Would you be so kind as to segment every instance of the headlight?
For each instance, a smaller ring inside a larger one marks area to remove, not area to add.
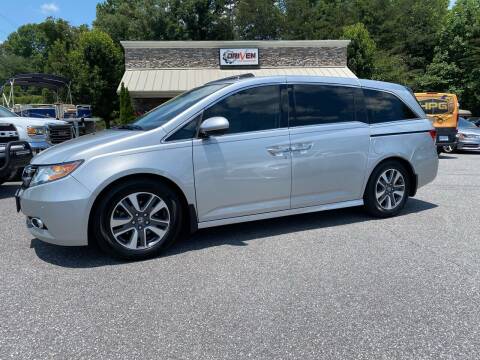
[[[37,169],[31,180],[30,185],[31,186],[39,185],[61,179],[67,176],[73,172],[83,161],[79,160],[77,161],[70,162],[59,164],[49,165],[43,166],[39,165]]]
[[[465,134],[461,133],[457,133],[457,135],[456,135],[458,139],[463,139],[467,137]]]
[[[45,126],[27,126],[27,135],[31,137],[44,136],[45,136],[47,131]]]

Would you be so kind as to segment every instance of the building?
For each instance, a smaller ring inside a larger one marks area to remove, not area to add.
[[[350,40],[304,40],[300,41],[122,41],[125,53],[125,71],[122,81],[128,89],[133,100],[135,109],[139,112],[144,112],[183,92],[213,80],[245,73],[252,73],[256,76],[283,75],[303,75],[356,77],[347,67],[347,47]]]

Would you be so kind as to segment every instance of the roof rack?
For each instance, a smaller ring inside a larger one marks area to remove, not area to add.
[[[252,73],[248,73],[244,74],[241,74],[227,77],[219,79],[206,83],[205,85],[213,84],[226,81],[235,80],[239,80],[241,79],[254,77],[256,76]]]

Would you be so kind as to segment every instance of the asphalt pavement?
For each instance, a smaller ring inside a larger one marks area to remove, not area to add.
[[[135,263],[118,262],[90,248],[66,248],[46,244],[32,237],[25,228],[23,214],[16,214],[13,196],[17,184],[0,185],[0,359],[321,359],[480,359],[480,154],[454,154],[441,157],[439,176],[410,199],[402,216],[383,220],[372,219],[357,208],[282,218],[204,230],[174,246],[162,257]]]

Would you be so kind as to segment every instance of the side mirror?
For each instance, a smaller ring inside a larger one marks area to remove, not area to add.
[[[220,134],[224,133],[225,132],[229,129],[229,123],[227,119],[223,117],[211,117],[202,122],[200,126],[200,134],[207,137],[211,135]]]

